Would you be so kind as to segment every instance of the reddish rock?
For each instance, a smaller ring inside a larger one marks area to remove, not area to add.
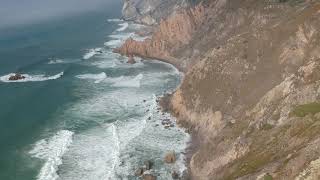
[[[145,180],[155,180],[158,178],[155,176],[150,174],[147,174],[143,175],[142,179]]]
[[[133,55],[131,55],[133,54],[129,55],[127,63],[131,64],[135,64],[136,62]]]
[[[175,151],[171,151],[169,152],[165,155],[164,162],[165,160],[165,162],[170,164],[171,163],[175,163],[176,159],[176,156]]]
[[[152,37],[147,39],[143,41],[136,41],[131,38],[127,39],[121,47],[114,49],[114,52],[130,57],[132,55],[149,58],[163,59],[167,60],[171,63],[178,65],[175,57],[171,56],[171,52],[189,43],[191,39],[193,34],[197,29],[201,23],[205,20],[205,7],[201,4],[193,8],[182,10],[175,15],[170,18],[161,21],[158,30],[154,33]]]

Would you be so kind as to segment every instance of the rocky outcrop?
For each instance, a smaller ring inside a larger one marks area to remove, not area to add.
[[[175,163],[176,159],[176,155],[174,151],[171,151],[169,152],[165,155],[164,160],[165,162],[170,164],[171,163]]]
[[[306,172],[314,172],[313,163],[310,168],[305,166],[320,156],[316,143],[320,140],[320,136],[315,133],[320,127],[319,120],[311,109],[316,112],[320,110],[316,104],[320,102],[319,65],[320,58],[319,33],[315,30],[320,27],[320,22],[316,19],[320,12],[320,6],[318,2],[269,2],[248,1],[238,4],[233,1],[213,1],[210,7],[212,21],[207,21],[206,25],[213,29],[200,28],[201,33],[206,34],[207,40],[201,38],[201,34],[193,36],[202,41],[196,47],[205,50],[204,57],[199,56],[196,63],[188,70],[181,86],[173,95],[171,101],[173,112],[178,118],[180,124],[191,129],[193,133],[198,133],[202,141],[197,152],[193,156],[190,162],[190,168],[193,179],[201,180],[214,179],[262,179],[266,176],[276,179],[293,179],[301,176]],[[196,44],[195,39],[189,42]]]
[[[185,6],[189,3],[185,0],[124,0],[123,11],[122,9],[123,19],[133,21],[144,24],[149,25],[154,25],[158,23],[159,23],[162,18],[165,18],[171,14],[178,7]]]
[[[146,174],[142,176],[142,179],[145,180],[155,180],[158,178],[155,176],[150,174]]]
[[[152,38],[147,39],[144,41],[137,41],[130,38],[119,48],[115,49],[114,51],[127,56],[134,55],[142,57],[151,58],[155,58],[164,60],[176,65],[181,69],[185,69],[188,65],[187,63],[181,63],[174,55],[174,53],[184,46],[188,45],[193,35],[205,20],[205,6],[201,4],[193,8],[181,10],[166,20],[162,20],[157,31],[153,34]]]
[[[130,64],[135,64],[136,62],[133,55],[128,55],[128,59],[127,63]]]
[[[16,73],[16,74],[9,77],[10,82],[11,81],[15,81],[25,79],[25,76],[24,76],[20,74]]]

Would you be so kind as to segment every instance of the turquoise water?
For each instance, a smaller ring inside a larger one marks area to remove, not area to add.
[[[121,15],[121,2],[118,6],[108,7],[92,12],[62,19],[57,19],[32,25],[0,30],[0,170],[0,179],[13,180],[44,179],[135,179],[133,171],[147,159],[155,160],[154,174],[159,174],[159,179],[170,179],[170,171],[174,169],[183,170],[183,156],[179,156],[180,160],[177,164],[170,166],[162,164],[162,157],[166,151],[174,149],[178,152],[182,152],[188,137],[180,129],[172,128],[168,130],[161,126],[161,119],[172,118],[167,114],[163,114],[157,110],[156,97],[161,95],[165,92],[174,90],[180,82],[180,74],[175,68],[167,64],[149,60],[145,61],[138,59],[138,63],[134,65],[128,65],[125,58],[113,53],[112,48],[120,45],[124,39],[131,36],[138,39],[144,38],[135,36],[133,32],[139,29],[138,25],[117,20]],[[9,74],[16,72],[23,73],[27,77],[24,81],[12,82],[7,81]]]

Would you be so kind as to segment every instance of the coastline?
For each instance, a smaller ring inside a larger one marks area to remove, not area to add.
[[[305,169],[312,167],[312,159],[320,158],[317,153],[311,155],[305,152],[311,151],[318,152],[317,147],[310,145],[319,138],[316,134],[310,134],[309,127],[320,117],[316,114],[320,109],[313,113],[315,117],[294,115],[297,107],[309,112],[308,107],[319,103],[319,91],[315,91],[319,86],[319,55],[316,29],[320,26],[319,22],[314,18],[319,12],[319,4],[313,1],[293,4],[286,1],[274,2],[257,2],[235,3],[231,1],[203,1],[194,7],[181,9],[169,18],[161,21],[151,38],[141,42],[129,38],[117,51],[124,56],[150,58],[169,63],[186,74],[176,90],[165,95],[159,103],[161,109],[176,118],[177,126],[187,128],[186,132],[190,134],[191,138],[185,150],[186,165],[188,170],[181,179],[243,179],[280,178],[289,177],[293,179],[305,174]],[[307,135],[297,137],[293,132],[297,131]],[[282,14],[287,13],[290,20],[290,24]],[[300,124],[301,120],[310,122],[310,124]],[[291,156],[298,151],[300,156]]]
[[[185,158],[185,166],[187,167],[187,171],[184,172],[181,176],[181,180],[191,180],[192,178],[190,166],[190,162],[194,153],[197,151],[200,143],[200,138],[198,132],[195,131],[185,125],[178,123],[180,121],[178,121],[176,122],[179,127],[185,129],[185,132],[190,135],[189,143],[188,141],[186,147],[184,154]],[[169,94],[166,94],[162,97],[160,99],[158,103],[159,107],[161,107],[161,111],[168,113],[172,116],[176,118],[178,118],[177,115],[175,115],[170,104],[171,98],[171,97],[174,92],[173,92]],[[181,81],[180,86],[182,82],[183,81]]]
[[[172,61],[171,60],[157,57],[147,57],[136,55],[134,56],[137,57],[142,58],[145,60],[153,60],[170,64],[171,65],[175,68],[182,74],[182,78],[179,84],[174,91],[165,94],[156,98],[158,99],[157,103],[157,106],[160,107],[160,111],[165,113],[169,113],[173,118],[174,116],[177,125],[179,129],[186,131],[184,132],[190,135],[190,140],[186,143],[186,147],[184,153],[182,153],[184,156],[184,164],[186,168],[186,170],[182,173],[184,174],[180,174],[180,179],[183,180],[187,180],[191,179],[190,168],[190,162],[193,155],[197,150],[198,145],[200,142],[198,137],[198,133],[195,132],[185,125],[178,123],[180,121],[176,119],[179,117],[177,116],[173,113],[172,108],[170,104],[172,94],[176,93],[175,92],[181,85],[184,80],[184,69],[180,66]],[[147,33],[153,35],[155,31],[151,31],[145,32],[147,30],[143,29],[142,30],[143,32],[133,32],[136,34],[143,34]],[[143,25],[144,25],[137,21],[132,20],[128,21],[124,19],[121,19],[125,22],[132,22],[136,24]],[[125,56],[127,55],[122,54],[116,49],[120,47],[113,48],[113,52],[121,55]],[[156,26],[150,26],[149,27],[153,28]]]

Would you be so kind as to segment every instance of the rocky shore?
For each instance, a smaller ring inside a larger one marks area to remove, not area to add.
[[[132,55],[163,60],[176,66],[186,74],[180,87],[173,94],[162,100],[162,107],[176,116],[179,124],[187,129],[194,137],[189,150],[192,154],[188,163],[189,167],[190,179],[202,180],[221,179],[318,179],[320,170],[319,165],[320,153],[318,145],[320,138],[319,132],[320,128],[320,35],[319,28],[320,2],[312,0],[297,1],[293,0],[278,0],[262,1],[248,0],[239,2],[228,0],[199,0],[196,4],[181,8],[175,9],[160,22],[152,37],[142,42],[130,39],[114,51],[127,56]]]

